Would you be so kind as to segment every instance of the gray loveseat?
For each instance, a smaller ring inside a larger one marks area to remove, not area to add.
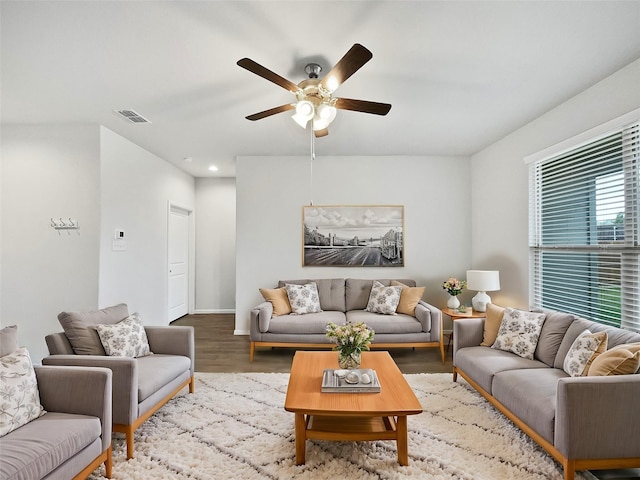
[[[640,334],[592,322],[559,312],[546,312],[547,316],[542,327],[533,360],[522,358],[512,353],[480,345],[483,340],[485,318],[463,319],[454,321],[454,360],[453,379],[460,375],[490,402],[543,448],[563,466],[565,480],[573,480],[576,470],[587,470],[640,467],[640,374],[605,376],[569,376],[563,369],[563,362],[575,339],[587,328],[593,333],[606,331],[608,336],[608,349],[619,345],[640,342]]]
[[[336,278],[338,279],[304,279],[278,281],[278,287],[283,287],[286,283],[299,285],[315,282],[317,286],[322,312],[302,315],[285,315],[273,316],[273,304],[267,301],[261,303],[251,310],[250,329],[250,362],[254,359],[255,347],[261,347],[330,348],[334,346],[326,336],[326,325],[330,322],[338,324],[365,322],[376,333],[371,348],[430,347],[439,347],[443,364],[444,362],[444,349],[442,323],[442,312],[435,307],[421,300],[415,308],[415,316],[405,314],[385,315],[365,311],[374,280],[370,279]],[[409,287],[416,287],[416,281],[408,279],[396,280]],[[392,283],[390,279],[377,280],[387,287]]]
[[[3,480],[36,479],[78,480],[87,478],[101,463],[105,464],[106,477],[111,478],[112,457],[111,452],[111,398],[112,372],[104,368],[90,368],[35,366],[40,401],[47,413],[0,438],[0,476]]]

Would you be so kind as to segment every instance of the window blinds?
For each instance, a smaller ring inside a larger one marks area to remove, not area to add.
[[[568,312],[606,324],[640,331],[640,199],[639,172],[640,124],[636,122],[564,153],[531,163],[529,167],[530,189],[529,247],[530,251],[530,296],[532,307],[541,307]]]

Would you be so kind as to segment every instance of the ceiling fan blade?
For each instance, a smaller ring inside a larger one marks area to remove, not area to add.
[[[277,107],[247,116],[246,119],[253,121],[261,119],[270,116],[286,111],[291,110],[295,108],[295,104],[285,104]]]
[[[314,134],[316,138],[318,138],[326,136],[329,134],[328,128],[324,128],[326,129],[316,130],[315,129]]]
[[[344,98],[337,98],[335,106],[338,109],[349,110],[379,115],[386,115],[390,110],[392,106],[391,104]]]
[[[328,73],[320,82],[322,87],[332,92],[336,90],[339,86],[358,70],[372,58],[373,54],[366,48],[359,44],[354,44],[351,48]]]
[[[294,94],[300,90],[299,86],[279,75],[248,58],[243,58],[237,62],[237,65],[255,74],[264,78],[269,81],[278,85]]]

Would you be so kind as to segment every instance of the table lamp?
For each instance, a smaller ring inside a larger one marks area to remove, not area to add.
[[[479,292],[472,298],[472,303],[473,309],[479,312],[486,312],[486,308],[487,304],[491,303],[491,297],[485,292],[490,291],[496,291],[500,289],[499,275],[499,271],[469,270],[466,272],[467,278],[467,288],[470,290],[476,290]]]

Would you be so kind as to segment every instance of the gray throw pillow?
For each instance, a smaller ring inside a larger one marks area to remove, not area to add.
[[[10,354],[18,349],[17,334],[17,326],[15,325],[5,327],[0,330],[0,357]]]
[[[62,312],[58,315],[58,319],[76,355],[96,355],[105,356],[106,354],[99,337],[95,325],[100,324],[114,324],[119,322],[129,316],[127,305],[123,303],[96,311],[76,312]]]

